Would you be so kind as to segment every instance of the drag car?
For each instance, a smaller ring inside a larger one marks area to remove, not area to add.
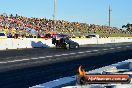
[[[76,42],[72,41],[69,37],[69,36],[62,34],[55,34],[54,36],[53,34],[52,40],[52,44],[54,44],[56,48],[63,48],[68,49],[75,48],[79,48],[79,44]]]

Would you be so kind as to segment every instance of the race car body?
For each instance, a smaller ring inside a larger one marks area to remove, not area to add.
[[[74,48],[79,48],[79,44],[78,43],[71,40],[67,35],[61,34],[55,34],[54,36],[53,34],[52,43],[53,44],[57,47],[55,48],[63,48],[67,49]]]

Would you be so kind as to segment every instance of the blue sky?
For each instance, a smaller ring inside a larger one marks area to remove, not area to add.
[[[132,4],[131,6],[132,0],[56,0],[57,2],[57,11],[56,18],[60,20],[64,20],[74,22],[79,22],[86,23],[104,25],[108,25],[108,10],[110,4],[111,6],[112,11],[111,20],[111,25],[115,27],[121,27],[123,24],[132,23]],[[35,17],[52,19],[53,17],[53,1],[55,0],[1,0],[0,7],[0,14],[4,13],[4,12],[8,14],[16,14],[29,17]]]

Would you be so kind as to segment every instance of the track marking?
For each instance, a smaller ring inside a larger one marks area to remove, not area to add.
[[[92,50],[96,52],[100,50]]]
[[[91,51],[84,51],[88,53],[93,52]]]
[[[72,55],[77,54],[75,53],[68,53]]]
[[[31,59],[20,59],[22,60],[17,60],[7,61],[6,63],[18,62],[29,60]]]
[[[7,61],[8,63],[15,62],[19,62],[29,60],[31,59],[22,59],[20,60],[19,60]]]
[[[4,64],[9,62],[0,62],[0,64]]]
[[[95,51],[96,52],[100,50],[92,50],[92,51],[88,51],[82,52],[81,51],[76,53],[72,52],[73,53],[63,54],[58,55],[60,54],[52,56],[43,56],[36,58],[36,57],[28,59],[15,60],[9,61],[7,61],[3,62],[5,61],[1,62],[0,63],[0,64],[7,63],[19,62],[31,60],[34,60],[46,58],[50,58],[56,56],[54,57],[66,56],[70,55],[74,55],[78,53],[80,54],[87,53],[91,53],[89,52]],[[114,48],[109,48],[112,49],[116,49]],[[109,50],[107,49],[102,49],[105,50]],[[131,46],[127,46],[125,47],[129,47]],[[122,47],[118,47],[116,48],[120,48]]]
[[[46,58],[44,57],[37,57],[41,59]]]
[[[63,56],[61,55],[53,55],[57,57]]]
[[[83,52],[77,52],[80,54],[85,53]]]
[[[112,50],[116,48],[110,48]]]
[[[68,54],[60,54],[64,56],[70,55]]]
[[[30,60],[31,59],[22,59],[20,60],[14,60],[10,61],[0,62],[0,64],[9,63],[18,62]]]
[[[44,56],[47,57],[54,57],[52,56]]]
[[[25,61],[26,60],[31,60],[29,59],[21,59]]]
[[[33,60],[40,59],[38,58],[30,58]]]
[[[101,50],[107,51],[109,49],[103,49]]]

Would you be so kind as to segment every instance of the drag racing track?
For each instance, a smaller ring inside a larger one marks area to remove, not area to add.
[[[87,71],[90,70],[104,66],[111,64],[128,59],[132,58],[132,45],[130,44],[128,45],[121,45],[115,46],[117,45],[105,46],[106,45],[98,46],[85,46],[81,47],[78,49],[64,50],[66,49],[60,49],[50,48],[52,49],[45,48],[41,48],[20,50],[16,50],[0,51],[0,88],[26,88],[39,84],[53,80],[63,77],[68,76],[72,76],[76,74],[78,67],[78,66],[82,65]]]

